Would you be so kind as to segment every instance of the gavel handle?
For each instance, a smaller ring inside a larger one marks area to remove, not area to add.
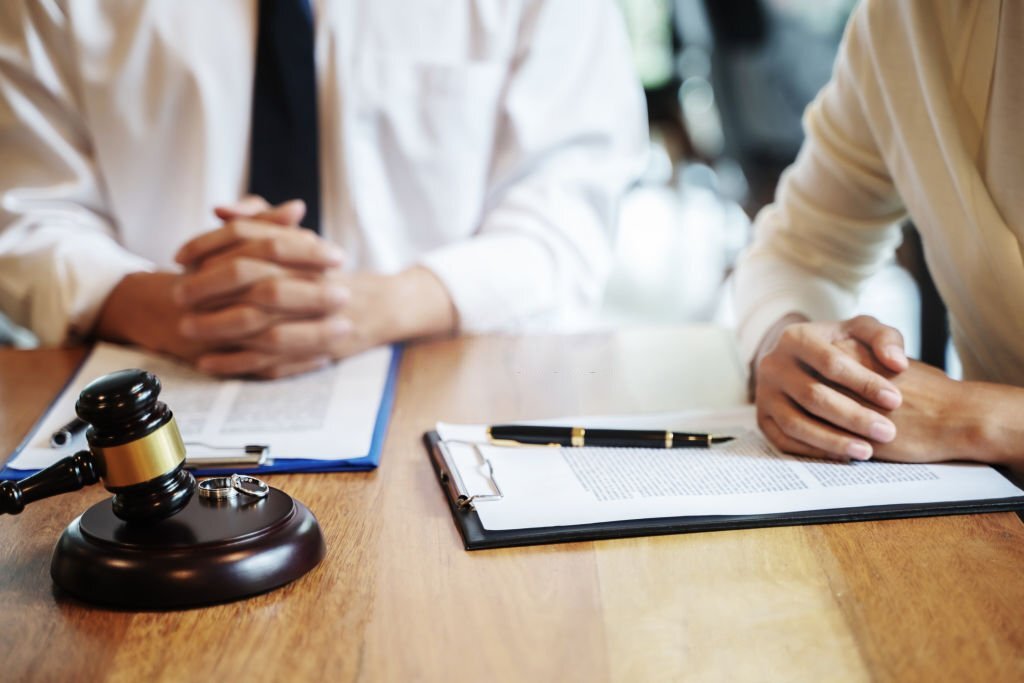
[[[45,498],[77,490],[95,483],[99,480],[96,469],[96,463],[91,451],[80,451],[73,455],[65,458],[21,481],[8,481],[0,482],[0,514],[19,514],[27,504]]]

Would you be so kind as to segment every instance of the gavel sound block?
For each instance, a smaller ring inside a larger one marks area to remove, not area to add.
[[[56,585],[73,596],[89,602],[132,609],[179,608],[233,600],[264,592],[298,579],[320,562],[326,549],[317,520],[305,506],[274,487],[263,498],[255,499],[242,495],[222,500],[196,496],[196,480],[184,467],[185,448],[170,409],[158,399],[160,384],[156,375],[135,369],[116,372],[93,381],[83,390],[75,407],[80,418],[92,425],[87,433],[89,451],[81,451],[22,481],[0,483],[0,513],[16,514],[32,501],[78,489],[101,480],[114,496],[93,506],[69,525],[55,546],[50,573]]]

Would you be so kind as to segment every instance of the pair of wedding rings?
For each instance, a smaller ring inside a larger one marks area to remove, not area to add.
[[[205,479],[199,482],[198,487],[200,496],[213,500],[233,500],[243,495],[247,502],[258,500],[267,496],[270,488],[265,482],[255,477],[246,475],[232,474],[232,475]]]

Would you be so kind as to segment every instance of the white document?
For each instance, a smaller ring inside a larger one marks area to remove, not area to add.
[[[899,464],[874,461],[843,463],[784,455],[772,447],[757,429],[753,406],[728,411],[597,418],[567,418],[534,423],[598,428],[606,427],[703,432],[737,437],[732,441],[709,448],[654,449],[638,448],[501,447],[487,444],[484,425],[437,424],[437,430],[470,495],[502,494],[500,499],[474,501],[484,529],[505,530],[680,516],[766,514],[850,507],[992,499],[1024,496],[1024,492],[990,467],[978,464]]]
[[[42,468],[87,446],[84,434],[79,434],[72,442],[57,450],[49,446],[50,435],[75,416],[74,405],[81,390],[92,380],[119,369],[140,368],[156,373],[163,387],[158,399],[170,406],[190,455],[216,456],[237,454],[246,444],[268,445],[271,459],[295,458],[339,461],[363,457],[369,454],[378,411],[387,381],[393,351],[388,347],[373,349],[312,373],[272,381],[250,380],[221,380],[204,375],[184,364],[140,350],[102,343],[97,344],[65,391],[59,397],[19,455],[7,464],[14,469],[32,470]]]

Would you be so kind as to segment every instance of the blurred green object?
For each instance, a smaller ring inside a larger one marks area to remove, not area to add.
[[[674,75],[674,50],[672,28],[672,0],[619,0],[625,19],[628,33],[630,38],[634,63],[640,80],[645,89],[656,89],[666,85]]]

